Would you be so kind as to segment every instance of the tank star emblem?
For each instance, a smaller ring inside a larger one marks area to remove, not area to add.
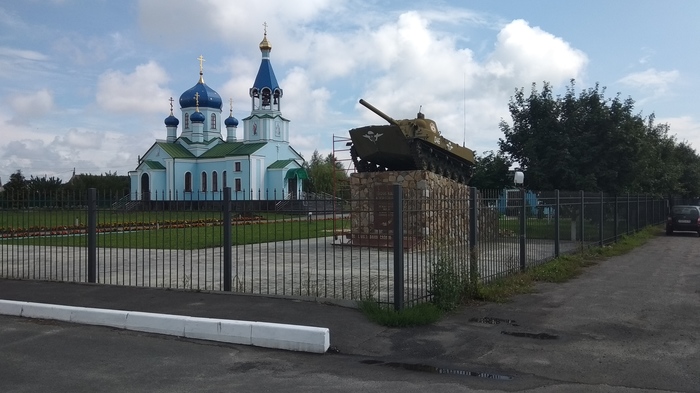
[[[362,135],[366,138],[371,141],[376,143],[377,139],[383,135],[383,133],[374,133],[373,131],[369,131],[364,135]]]

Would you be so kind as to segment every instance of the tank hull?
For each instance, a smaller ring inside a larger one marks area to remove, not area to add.
[[[465,184],[470,180],[475,162],[473,151],[450,141],[441,135],[435,122],[426,118],[420,111],[415,119],[395,120],[362,99],[358,102],[363,105],[388,122],[390,125],[375,125],[356,128],[349,131],[352,142],[350,151],[355,168],[360,172],[392,171],[409,170],[428,170]]]
[[[357,172],[399,171],[404,170],[428,170],[465,184],[469,182],[473,169],[473,154],[470,150],[457,145],[441,137],[437,144],[428,137],[407,137],[399,126],[393,125],[377,125],[357,128],[349,131],[352,142],[351,155]]]

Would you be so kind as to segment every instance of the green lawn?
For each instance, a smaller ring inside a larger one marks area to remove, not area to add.
[[[553,218],[549,220],[547,219],[527,218],[526,225],[526,237],[532,239],[554,239],[555,233],[555,223]],[[520,231],[520,223],[518,219],[499,219],[499,231],[502,233],[507,233],[519,235]],[[586,241],[595,241],[599,240],[599,224],[589,221],[584,221],[584,237]],[[560,239],[570,239],[572,231],[572,220],[569,218],[561,218],[559,223]],[[603,227],[603,239],[609,239],[614,237],[614,221],[605,221]],[[621,221],[618,231],[619,236],[626,230],[626,223]],[[576,232],[580,231],[580,224],[576,224]]]
[[[203,226],[180,228],[166,228],[141,230],[126,232],[112,232],[98,233],[96,246],[110,248],[180,249],[196,249],[222,246],[223,242],[222,225],[207,225]],[[253,244],[287,240],[306,239],[329,236],[336,230],[349,227],[349,220],[314,220],[310,221],[298,218],[290,220],[264,221],[264,222],[233,225],[231,229],[232,245]],[[87,246],[87,235],[72,235],[70,236],[46,236],[1,240],[6,244],[18,244],[52,246]]]

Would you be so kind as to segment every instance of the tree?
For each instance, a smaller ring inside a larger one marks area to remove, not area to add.
[[[333,194],[335,189],[337,191],[338,185],[342,185],[343,189],[347,188],[347,184],[349,180],[342,163],[335,159],[331,152],[326,157],[322,157],[316,149],[312,155],[311,159],[306,163],[306,167],[309,177],[306,184],[306,189],[310,192],[318,193]]]
[[[501,153],[495,153],[492,151],[484,152],[484,156],[475,155],[476,164],[474,172],[469,184],[481,190],[492,189],[501,189],[512,186],[512,178],[509,172],[511,162],[506,156]]]
[[[22,170],[17,170],[16,172],[10,175],[10,179],[3,187],[3,199],[9,202],[9,206],[16,208],[22,206],[27,199],[28,189],[27,181],[21,171]]]
[[[501,120],[500,127],[505,137],[498,140],[500,152],[519,164],[526,172],[525,182],[528,188],[542,190],[560,189],[565,190],[603,191],[611,193],[638,192],[672,193],[688,191],[689,184],[681,182],[683,171],[678,158],[683,155],[686,164],[697,160],[689,157],[687,148],[680,148],[674,137],[669,135],[670,127],[666,124],[654,124],[654,114],[646,118],[634,114],[634,101],[630,98],[622,100],[619,94],[613,99],[605,98],[605,89],[597,85],[576,94],[573,79],[564,96],[553,96],[551,85],[545,82],[540,92],[533,83],[529,97],[525,96],[523,89],[517,89],[509,104],[513,124]]]

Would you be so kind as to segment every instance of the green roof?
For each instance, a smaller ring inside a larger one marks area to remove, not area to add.
[[[296,178],[301,179],[307,179],[309,178],[307,173],[304,168],[293,168],[295,169],[291,169],[286,173],[285,178],[286,179]]]
[[[270,166],[269,164],[268,169],[282,169],[286,167],[286,166],[291,163],[296,161],[292,159],[289,159],[285,160],[280,160],[273,162]]]
[[[230,156],[238,156],[249,155],[255,152],[267,144],[266,142],[253,143],[233,142],[224,142],[226,143],[221,143],[213,147],[199,157],[202,158],[218,158]]]
[[[165,168],[160,162],[151,160],[145,160],[144,163],[151,169],[162,169],[164,170]]]
[[[184,147],[178,144],[174,143],[168,143],[160,142],[156,144],[161,147],[165,152],[173,158],[195,158],[195,156],[188,150]]]

